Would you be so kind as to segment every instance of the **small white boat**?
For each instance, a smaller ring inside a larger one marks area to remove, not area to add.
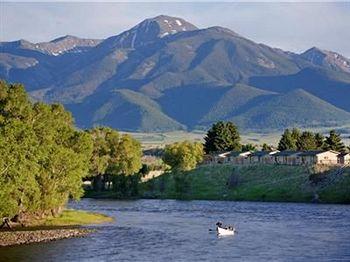
[[[236,230],[232,227],[224,228],[220,228],[222,227],[217,226],[217,235],[220,236],[227,236],[234,235],[235,231]]]

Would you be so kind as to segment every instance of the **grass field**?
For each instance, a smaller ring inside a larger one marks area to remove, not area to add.
[[[175,132],[157,133],[139,133],[135,132],[133,133],[123,132],[130,134],[138,140],[140,141],[144,149],[158,147],[163,147],[167,144],[185,140],[196,141],[204,141],[205,132],[201,131],[188,132],[182,131],[173,131]],[[261,145],[265,143],[277,146],[282,133],[282,132],[261,133],[251,132],[241,132],[241,138],[243,144],[250,143],[256,145]],[[340,133],[345,144],[349,146],[350,144],[350,127],[348,126],[335,128]],[[332,128],[324,128],[320,129],[306,129],[315,132],[320,132],[326,135]]]
[[[186,191],[180,194],[175,189],[175,182],[174,175],[169,173],[149,181],[143,184],[143,193],[144,197],[165,198],[174,198],[216,200],[232,200],[294,202],[311,202],[315,192],[319,195],[321,202],[340,203],[350,203],[350,170],[347,170],[343,177],[327,187],[320,189],[315,186],[311,186],[309,178],[310,172],[308,168],[299,166],[265,165],[243,166],[221,165],[203,166],[184,174]]]

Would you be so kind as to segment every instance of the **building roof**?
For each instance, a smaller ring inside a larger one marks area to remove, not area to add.
[[[292,151],[284,150],[286,151],[281,151],[273,155],[276,156],[287,156],[298,155],[302,152],[298,151]]]
[[[256,156],[260,157],[268,155],[271,155],[277,153],[277,151],[255,151],[257,152],[253,152],[250,156]]]
[[[229,155],[227,156],[231,157],[246,156],[252,154],[252,152],[248,151],[239,152],[237,151],[231,151]]]
[[[337,156],[342,157],[349,155],[350,157],[350,153],[341,153]]]
[[[327,152],[331,152],[335,154],[339,154],[339,152],[334,151],[330,150],[326,151],[322,150],[314,150],[312,151],[304,151],[299,154],[301,156],[315,156],[319,154]]]

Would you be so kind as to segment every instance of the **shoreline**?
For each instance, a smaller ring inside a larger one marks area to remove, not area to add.
[[[189,197],[185,198],[163,197],[150,197],[128,198],[114,198],[110,196],[96,197],[91,196],[87,197],[83,197],[83,199],[91,199],[102,200],[100,199],[110,200],[121,201],[128,200],[132,201],[137,200],[166,200],[187,201],[216,201],[231,202],[229,201],[236,202],[245,202],[266,203],[284,203],[305,204],[326,205],[350,205],[350,203],[348,202],[328,202],[320,200],[319,202],[306,201],[302,201],[276,200],[266,201],[268,200],[261,200],[239,199],[234,199],[220,198],[216,199],[210,198],[195,198]]]
[[[15,246],[19,245],[35,243],[48,242],[63,239],[85,237],[91,233],[96,232],[96,229],[83,227],[83,226],[113,222],[114,218],[102,214],[78,210],[69,210],[64,210],[60,216],[53,218],[52,217],[41,221],[34,221],[32,225],[27,227],[14,227],[13,230],[9,229],[4,229],[0,230],[0,248],[3,247]]]
[[[28,244],[45,242],[49,242],[62,239],[72,238],[85,237],[89,234],[96,231],[92,229],[82,228],[75,227],[77,228],[63,229],[54,229],[32,230],[27,230],[5,231],[0,231],[0,247],[7,247]]]

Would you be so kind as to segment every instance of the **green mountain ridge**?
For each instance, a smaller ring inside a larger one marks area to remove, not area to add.
[[[297,89],[285,94],[273,96],[271,99],[263,103],[258,104],[254,106],[238,116],[228,119],[237,123],[241,126],[253,129],[279,129],[282,127],[289,127],[293,126],[306,127],[329,126],[335,126],[340,125],[344,122],[350,123],[350,113],[336,107],[301,89]]]

